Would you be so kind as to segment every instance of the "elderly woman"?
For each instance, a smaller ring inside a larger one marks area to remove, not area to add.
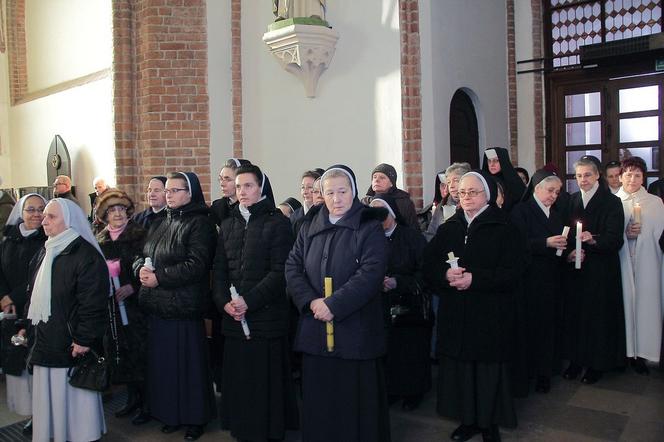
[[[461,425],[451,434],[453,440],[466,441],[481,432],[485,441],[500,440],[499,426],[513,427],[517,424],[512,398],[509,364],[512,354],[515,313],[515,292],[522,270],[523,253],[517,229],[509,223],[507,216],[495,206],[496,186],[490,176],[477,172],[469,172],[461,178],[458,192],[462,209],[441,226],[425,250],[424,267],[425,277],[440,296],[438,311],[438,352],[440,363],[438,391],[438,414],[461,421]]]
[[[576,178],[580,191],[570,195],[567,224],[573,233],[579,221],[582,226],[582,264],[580,269],[575,269],[573,264],[568,266],[566,273],[566,288],[563,317],[563,357],[571,362],[563,374],[564,379],[575,379],[586,366],[581,382],[593,385],[602,377],[602,372],[625,366],[625,322],[620,271],[619,251],[623,244],[624,216],[621,201],[608,191],[608,186],[600,184],[600,164],[597,158],[590,156],[583,156],[574,165]],[[570,247],[576,242],[570,241],[567,248],[571,250],[567,260],[573,262],[576,257],[575,250]]]
[[[375,194],[369,206],[384,208],[389,212],[382,224],[388,244],[388,262],[386,274],[383,281],[384,302],[386,309],[388,330],[387,365],[387,389],[390,402],[403,398],[402,409],[412,410],[418,407],[424,394],[431,388],[431,371],[429,354],[433,317],[429,295],[424,290],[422,270],[423,252],[427,242],[420,232],[406,226],[400,215],[395,201],[389,194]]]
[[[497,147],[493,147],[485,150],[483,160],[482,171],[491,175],[498,183],[502,190],[503,195],[502,197],[503,201],[497,205],[509,213],[515,204],[519,202],[526,188],[526,186],[510,161],[508,149]]]
[[[459,202],[458,193],[458,186],[461,176],[470,171],[472,167],[467,163],[457,163],[451,165],[442,173],[438,174],[436,180],[436,194],[434,198],[434,204],[441,194],[439,203],[436,204],[432,218],[424,235],[427,241],[430,241],[435,235],[438,228],[443,222],[451,217],[456,211],[457,206]],[[444,184],[448,192],[448,196],[442,199],[443,188]],[[445,182],[443,183],[439,177],[443,175]]]
[[[348,166],[336,165],[327,169],[321,178],[325,204],[309,210],[286,264],[286,275],[289,292],[301,315],[294,348],[303,353],[302,387],[303,391],[303,441],[389,441],[389,418],[382,359],[386,349],[385,328],[381,295],[386,267],[386,241],[380,221],[384,216],[384,209],[367,208],[358,201],[355,176]],[[331,278],[331,294],[325,292],[325,278]],[[326,338],[327,330],[332,333]]]
[[[511,213],[512,222],[518,227],[526,243],[529,260],[523,276],[523,288],[525,296],[528,366],[529,377],[536,377],[535,391],[546,394],[550,389],[550,378],[555,371],[559,371],[556,355],[561,292],[562,268],[562,252],[567,244],[567,237],[562,235],[563,229],[563,219],[554,204],[562,187],[562,181],[552,173],[542,169],[534,174],[522,202],[516,205]]]
[[[100,224],[105,226],[96,236],[106,259],[113,286],[114,296],[109,299],[110,328],[106,343],[107,353],[111,367],[111,381],[115,384],[126,384],[128,393],[127,404],[115,413],[115,417],[125,417],[142,406],[144,394],[145,364],[147,330],[144,316],[138,304],[138,291],[141,285],[132,273],[133,262],[142,254],[146,233],[141,226],[130,220],[135,205],[125,192],[110,188],[97,197],[95,213]]]
[[[4,231],[4,237],[0,246],[0,304],[5,315],[14,314],[19,320],[25,317],[24,311],[29,275],[29,265],[31,260],[43,246],[46,238],[41,224],[46,203],[45,199],[40,195],[32,193],[22,197],[14,207],[8,218]],[[16,334],[17,321],[6,317],[2,322],[2,363],[3,371],[6,375],[7,405],[9,410],[20,415],[32,415],[31,392],[31,382],[25,368],[28,345],[16,345],[11,342],[12,336]],[[24,432],[32,431],[29,425]]]
[[[409,193],[401,189],[397,189],[397,173],[395,168],[391,164],[381,163],[374,168],[371,174],[371,185],[367,191],[366,195],[362,200],[363,203],[368,204],[373,196],[377,193],[386,193],[391,195],[397,203],[403,218],[407,225],[418,230],[419,224],[415,207]]]
[[[649,371],[645,360],[656,362],[660,360],[662,320],[664,293],[664,263],[662,251],[657,244],[664,230],[664,205],[659,197],[648,193],[643,186],[647,171],[645,162],[639,156],[623,160],[621,177],[622,187],[616,194],[622,201],[625,219],[624,243],[620,251],[621,271],[625,316],[627,356],[637,373],[648,375]]]
[[[143,250],[144,257],[152,259],[152,266],[139,259],[133,268],[140,267],[139,275],[142,286],[139,295],[140,304],[148,315],[147,362],[147,408],[152,416],[163,423],[161,431],[166,434],[176,432],[182,425],[186,425],[185,440],[196,440],[203,434],[205,424],[215,416],[215,403],[208,363],[204,318],[209,299],[209,274],[214,254],[216,235],[214,224],[210,220],[198,177],[192,172],[169,173],[166,185],[167,217],[156,229],[151,230]]]
[[[296,429],[298,417],[295,393],[290,374],[288,334],[289,307],[284,272],[284,264],[293,243],[290,223],[274,206],[269,180],[256,165],[238,167],[236,174],[236,192],[239,204],[221,225],[214,268],[214,300],[219,310],[223,312],[222,331],[225,337],[222,406],[222,427],[230,430],[233,437],[242,440],[259,441],[284,439],[286,429]],[[236,300],[231,297],[231,284],[239,295]],[[248,328],[243,330],[242,320],[246,321]]]
[[[33,367],[33,440],[38,441],[53,439],[57,441],[90,441],[99,439],[106,429],[100,392],[72,387],[68,382],[68,371],[75,359],[94,349],[101,352],[102,339],[108,323],[106,306],[109,290],[108,272],[103,255],[92,233],[86,215],[76,203],[66,199],[55,198],[46,205],[42,225],[48,239],[31,265],[32,275],[28,293],[29,298],[27,316],[34,328],[34,334],[30,362]]]

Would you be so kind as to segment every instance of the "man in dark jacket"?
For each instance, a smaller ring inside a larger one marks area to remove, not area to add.
[[[371,198],[377,193],[385,193],[389,195],[394,199],[405,222],[409,226],[419,231],[419,224],[415,207],[409,193],[396,187],[397,181],[397,173],[395,168],[391,164],[381,163],[375,167],[372,173],[372,178],[371,185],[362,201],[364,204],[368,205]]]
[[[72,190],[72,185],[71,178],[65,175],[58,175],[55,180],[53,184],[54,188],[54,197],[67,199],[74,202],[81,207],[82,207],[80,203],[77,198],[73,195]]]

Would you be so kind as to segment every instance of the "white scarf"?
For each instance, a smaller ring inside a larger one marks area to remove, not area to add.
[[[584,209],[585,209],[590,200],[595,194],[599,187],[599,181],[597,181],[587,192],[582,190],[581,188],[581,191],[582,201]]]
[[[52,267],[54,259],[73,241],[80,236],[73,228],[68,229],[57,235],[46,240],[45,245],[46,252],[43,260],[37,272],[32,293],[28,315],[27,317],[32,320],[32,324],[35,325],[42,321],[46,324],[51,314]]]
[[[22,236],[27,238],[28,237],[38,230],[39,229],[27,229],[27,227],[25,227],[25,223],[21,223],[20,225],[19,223],[19,229]]]

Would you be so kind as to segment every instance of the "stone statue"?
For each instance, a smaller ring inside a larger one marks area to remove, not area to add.
[[[325,20],[326,0],[273,0],[273,14],[276,16],[275,21],[278,21],[296,17],[315,18]]]

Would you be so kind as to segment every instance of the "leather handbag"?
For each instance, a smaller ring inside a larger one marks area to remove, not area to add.
[[[94,350],[90,349],[86,354],[76,359],[75,364],[68,369],[69,383],[73,387],[101,392],[105,391],[109,386],[110,380],[108,363],[104,357],[97,354]]]

